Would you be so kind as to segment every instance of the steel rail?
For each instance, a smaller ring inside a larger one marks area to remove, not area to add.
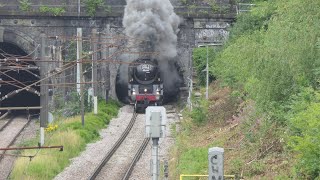
[[[0,128],[0,132],[4,130],[2,129],[4,129],[12,122],[13,118],[14,117],[12,117],[8,118],[8,121]]]
[[[130,165],[122,179],[123,180],[127,180],[129,179],[134,168],[136,164],[139,160],[144,151],[148,144],[150,140],[150,138],[145,138],[137,152],[134,157]]]
[[[21,133],[25,128],[26,126],[30,124],[31,120],[30,116],[27,116],[27,122],[19,131],[11,141],[7,147],[8,148],[14,144],[14,143]],[[5,149],[1,154],[0,157],[0,164],[2,160],[4,157],[4,155],[6,151]]]
[[[1,111],[0,114],[0,120],[5,118],[7,116],[9,116],[7,115],[11,112],[10,111],[9,109],[7,112],[1,115]],[[1,109],[0,108],[0,110],[1,110]]]
[[[135,122],[137,115],[138,114],[134,112],[132,117],[128,125],[125,130],[122,134],[121,136],[109,151],[100,163],[98,167],[94,170],[94,173],[90,175],[89,180],[94,180],[98,176],[102,169],[105,165],[111,158],[125,139],[129,133],[133,126]]]

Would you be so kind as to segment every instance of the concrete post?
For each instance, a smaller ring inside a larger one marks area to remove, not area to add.
[[[60,71],[63,66],[62,51],[62,46],[61,41],[62,40],[58,39],[57,44],[57,48],[58,64],[58,68]],[[65,71],[62,71],[59,76],[60,76],[60,82],[61,84],[65,84]],[[65,97],[66,88],[63,86],[60,88],[62,93],[62,97]]]
[[[82,60],[82,28],[77,28],[77,90],[80,95],[80,99],[81,113],[81,118],[82,126],[84,126],[84,100],[83,93],[84,95],[83,84],[83,75],[82,66],[82,62],[79,61]]]
[[[97,32],[97,29],[93,28],[92,31],[92,37],[91,41],[93,54],[92,55],[92,81],[93,95],[94,113],[95,114],[99,113],[98,112],[97,91],[97,71],[97,40],[96,36]]]
[[[209,168],[209,180],[223,180],[224,178],[224,149],[219,147],[212,147],[214,148],[210,148],[208,152]]]
[[[208,45],[206,45],[206,49],[207,53],[206,51],[207,56],[206,61],[206,98],[208,101],[208,93],[209,79],[209,74],[208,59]]]
[[[109,47],[108,49],[106,42],[107,44],[107,34],[111,34],[109,32],[109,26],[107,26],[107,29],[102,32],[104,33],[101,33],[101,38],[100,42],[102,43],[102,52],[101,57],[105,62],[102,63],[102,69],[104,73],[103,75],[106,76],[103,78],[106,78],[104,84],[103,89],[105,89],[105,97],[106,101],[108,100],[110,88],[110,76],[109,63],[105,61],[109,55]]]
[[[40,110],[40,146],[43,146],[44,142],[44,129],[47,125],[48,119],[48,88],[47,84],[48,80],[42,80],[40,84],[40,106],[42,107]],[[45,55],[46,42],[45,41],[45,34],[43,33],[42,32],[40,36],[41,40],[41,45],[40,54],[42,62],[40,62],[40,78],[42,79],[46,78],[47,68],[47,66],[44,61],[46,60]]]
[[[80,81],[81,77],[80,68],[81,63],[79,63],[80,59],[81,59],[82,47],[82,28],[77,28],[77,73],[76,78],[77,76],[76,80],[77,79],[76,81],[77,85],[77,91],[80,96],[80,84],[81,86]]]

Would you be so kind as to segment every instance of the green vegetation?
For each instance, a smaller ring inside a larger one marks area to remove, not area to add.
[[[293,149],[293,151],[297,153],[297,170],[301,175],[303,179],[314,179],[320,176],[320,123],[319,119],[320,115],[320,93],[309,88],[293,97],[292,113],[289,119],[289,125],[290,135],[288,140],[289,144],[289,147]]]
[[[192,119],[195,124],[200,125],[206,122],[207,120],[208,106],[208,102],[206,100],[198,98],[193,98],[193,102],[194,102],[193,108],[189,115]]]
[[[179,169],[183,172],[188,172],[185,174],[199,174],[197,173],[203,174],[207,174],[207,163],[203,163],[203,162],[207,162],[208,149],[203,147],[201,148],[193,148],[185,149],[185,152],[182,157],[181,155],[180,161],[181,159],[181,163],[179,163],[178,169]]]
[[[230,33],[230,37],[223,49],[214,52],[210,51],[209,65],[211,75],[219,80],[219,88],[214,87],[214,94],[210,96],[208,106],[197,106],[188,117],[181,125],[180,131],[177,135],[177,146],[173,150],[173,157],[178,157],[172,161],[172,165],[179,168],[172,175],[175,180],[181,173],[206,173],[207,163],[204,159],[205,154],[204,149],[214,146],[230,147],[231,151],[226,151],[226,173],[242,175],[247,179],[258,179],[262,178],[271,179],[319,179],[320,175],[319,157],[320,137],[320,91],[320,24],[317,20],[320,16],[320,1],[304,0],[281,1],[277,0],[261,0],[253,2],[257,5],[250,12],[241,14],[232,28]],[[193,58],[198,77],[204,79],[203,72],[206,53],[205,48],[195,50]],[[202,163],[194,162],[187,159],[203,159]],[[229,92],[224,95],[220,89],[228,88]],[[199,80],[199,84],[203,84],[203,80]],[[187,164],[192,167],[186,169]],[[199,126],[198,120],[202,121]]]
[[[111,10],[110,7],[105,4],[104,0],[86,0],[85,3],[86,8],[86,12],[87,12],[89,16],[93,17],[96,13],[96,11],[100,8],[105,9],[105,11],[109,12]]]
[[[205,72],[206,66],[207,51],[206,47],[201,47],[203,48],[198,48],[194,49],[193,54],[193,60],[194,66],[197,76],[197,84],[200,85],[205,85],[206,83],[206,70]],[[211,59],[215,54],[216,53],[215,50],[209,47],[208,48],[208,57]],[[214,79],[212,71],[209,71],[209,80],[210,82]],[[209,68],[210,66],[212,61],[209,61]]]
[[[283,114],[291,96],[299,92],[301,88],[310,86],[316,89],[317,83],[317,76],[314,72],[320,65],[320,57],[319,50],[316,46],[319,34],[318,30],[320,26],[320,24],[311,23],[314,18],[318,18],[320,14],[313,8],[319,6],[320,3],[296,0],[289,3],[276,1],[272,3],[263,2],[257,6],[249,16],[243,25],[235,26],[233,40],[218,56],[214,61],[215,65],[212,68],[218,77],[225,80],[227,85],[240,88],[251,98],[256,101],[258,106],[263,110],[268,109],[272,110],[271,115],[277,120],[283,120]],[[251,29],[247,32],[246,28]],[[257,19],[256,21],[251,19]]]
[[[77,91],[71,91],[70,93],[69,91],[67,96],[62,95],[62,92],[58,92],[58,91],[53,95],[53,99],[54,107],[51,108],[54,110],[54,114],[58,115],[59,116],[69,117],[73,116],[78,115],[80,114],[81,108],[80,96]],[[93,106],[92,99],[84,98],[84,111],[86,112],[90,112]],[[84,92],[84,97],[88,97],[88,92],[86,89]],[[65,98],[65,97],[68,99],[67,101]]]
[[[228,13],[231,5],[225,4],[219,4],[215,1],[217,0],[204,0],[198,1],[184,0],[180,0],[181,4],[186,7],[187,7],[187,11],[184,13],[180,13],[182,12],[178,13],[182,15],[188,14],[186,15],[201,16],[207,16],[210,14],[219,14],[217,13],[223,14]]]
[[[188,8],[188,13],[192,14],[197,12],[196,11],[197,5],[193,4],[191,5],[189,5]]]
[[[118,103],[114,101],[110,101],[107,105],[102,99],[99,104],[98,114],[89,113],[85,115],[85,126],[82,128],[80,117],[76,116],[72,118],[56,120],[54,124],[58,124],[58,128],[53,131],[49,131],[46,135],[46,139],[45,146],[60,145],[64,145],[64,151],[61,152],[55,149],[51,150],[25,150],[19,154],[28,156],[37,155],[30,160],[29,158],[19,158],[16,162],[13,170],[11,176],[12,179],[31,179],[35,180],[39,179],[52,179],[67,166],[70,164],[70,159],[77,156],[80,152],[84,150],[87,143],[93,142],[99,138],[99,130],[107,125],[112,117],[116,115],[119,107]],[[24,144],[26,146],[36,146],[38,138]]]
[[[220,7],[219,6],[216,2],[215,0],[208,0],[209,2],[209,4],[213,12],[215,12],[219,11]]]
[[[30,10],[32,3],[28,1],[30,0],[22,0],[20,1],[19,2],[19,9],[26,12],[29,11],[30,11]]]
[[[40,13],[49,14],[55,16],[61,16],[64,12],[65,14],[65,9],[62,7],[51,7],[45,6],[41,6],[39,7],[39,11]]]

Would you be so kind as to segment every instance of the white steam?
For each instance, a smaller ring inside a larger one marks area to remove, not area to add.
[[[164,59],[169,59],[174,58],[177,54],[176,46],[177,44],[177,34],[179,30],[178,27],[181,21],[181,20],[175,13],[172,5],[169,0],[126,0],[127,4],[125,9],[123,21],[123,26],[124,26],[126,35],[135,38],[146,40],[152,43],[153,50],[159,52],[160,56],[157,58]]]

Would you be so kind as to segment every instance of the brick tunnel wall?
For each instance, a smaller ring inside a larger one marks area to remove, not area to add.
[[[42,31],[48,36],[63,36],[72,37],[76,36],[76,27],[83,27],[83,37],[90,37],[92,28],[97,28],[98,32],[108,31],[106,30],[110,27],[109,31],[111,35],[117,35],[123,31],[122,24],[122,17],[110,17],[106,16],[90,17],[64,16],[36,16],[32,15],[28,16],[16,15],[5,14],[0,7],[0,28],[12,30],[23,34],[34,41],[34,45],[39,44],[40,41],[39,36]],[[187,86],[188,78],[192,72],[191,73],[192,65],[191,59],[192,53],[192,49],[200,44],[213,43],[223,43],[228,36],[228,29],[232,23],[233,19],[229,17],[226,18],[220,15],[216,16],[200,17],[188,14],[184,16],[184,20],[180,26],[180,30],[178,34],[178,43],[177,48],[178,54],[176,59],[179,65],[184,78],[184,86]],[[106,69],[102,69],[98,70],[98,79],[111,83],[99,86],[98,94],[104,98],[106,88],[110,88],[110,97],[116,98],[115,89],[115,82],[118,66],[118,64],[110,64],[109,71]],[[64,2],[68,5],[76,5],[78,1],[76,0],[59,0],[55,1],[47,0],[35,0],[31,3],[41,2],[41,4],[49,4],[56,5],[59,1],[62,6]],[[18,0],[3,0],[2,4],[8,4],[15,5],[15,7],[10,6],[10,8],[19,8]],[[106,4],[115,5],[124,5],[126,0],[108,0]],[[28,47],[20,47],[26,49],[32,49],[31,45],[20,43],[18,38],[15,44]],[[181,1],[179,0],[171,0],[174,6],[181,6]],[[219,0],[217,2],[230,3],[230,0]],[[47,44],[55,44],[54,40],[50,39]],[[116,48],[110,48],[110,52],[116,51]],[[121,59],[118,55],[115,59]],[[54,67],[48,67],[52,69]]]

